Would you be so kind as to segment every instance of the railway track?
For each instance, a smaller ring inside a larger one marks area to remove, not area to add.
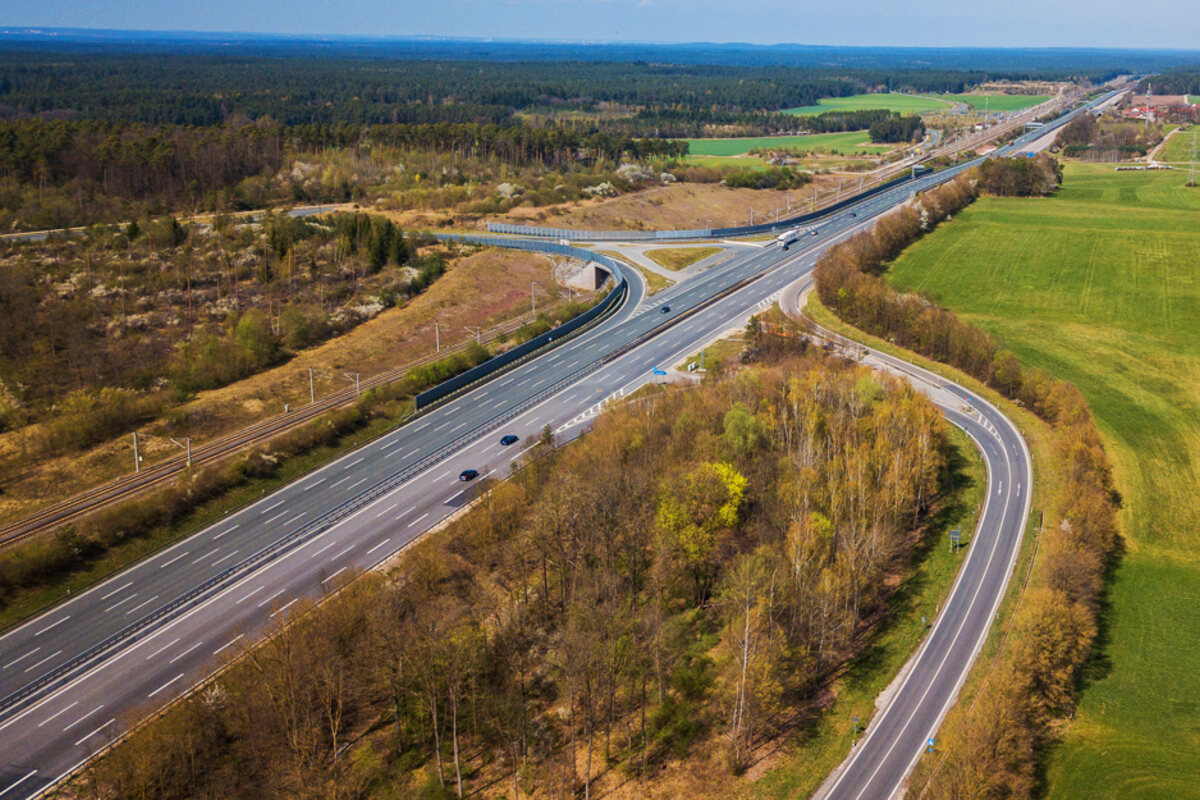
[[[123,476],[83,491],[65,500],[43,508],[19,520],[0,525],[0,549],[54,529],[112,505],[172,482],[188,469],[187,457],[181,454],[145,467],[135,474]],[[395,381],[412,369],[446,357],[469,346],[471,339],[465,339],[457,345],[361,380],[359,393],[353,388],[341,389],[295,410],[268,418],[192,449],[192,466],[210,465],[254,445],[261,444],[311,421],[332,410],[350,405],[358,399],[359,394]],[[503,334],[510,333],[531,320],[531,314],[527,313],[482,332],[481,341],[488,344]]]

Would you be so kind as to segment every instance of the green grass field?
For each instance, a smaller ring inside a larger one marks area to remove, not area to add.
[[[1063,190],[1049,199],[982,199],[897,259],[890,276],[898,285],[925,291],[997,337],[1027,362],[1077,384],[1087,397],[1107,442],[1123,504],[1121,519],[1128,548],[1111,580],[1106,637],[1088,671],[1076,716],[1063,730],[1063,741],[1048,754],[1046,778],[1049,798],[1200,798],[1200,615],[1195,611],[1200,587],[1200,230],[1200,190],[1185,188],[1186,172],[1114,173],[1111,166],[1068,164]]]
[[[1193,137],[1197,136],[1197,152],[1200,153],[1200,125],[1195,125],[1189,129],[1181,131],[1170,137],[1157,160],[1172,163],[1190,164],[1193,158],[1192,153]]]
[[[813,115],[833,111],[853,111],[873,109],[885,109],[905,113],[914,113],[951,108],[951,103],[933,96],[912,95],[896,93],[873,93],[834,98],[821,98],[816,105],[787,109],[784,113],[803,115]]]
[[[892,146],[871,144],[866,131],[853,131],[839,133],[765,137],[687,139],[690,156],[715,157],[728,157],[742,155],[755,148],[784,148],[807,151],[822,150],[834,150],[848,154],[877,154],[889,151]]]
[[[723,251],[723,247],[683,247],[681,248],[661,248],[649,249],[645,251],[646,256],[659,265],[667,269],[675,271],[685,268],[701,260],[717,254]]]
[[[1036,95],[962,94],[946,94],[938,96],[942,99],[953,102],[961,102],[981,111],[986,108],[992,112],[1006,111],[1014,111],[1032,107],[1048,100],[1050,96]]]

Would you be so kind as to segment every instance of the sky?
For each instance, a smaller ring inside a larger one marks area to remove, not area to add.
[[[3,0],[0,4],[0,26],[53,27],[368,36],[451,36],[582,41],[795,43],[825,45],[914,46],[1200,48],[1200,0],[938,0],[550,0],[166,0]]]

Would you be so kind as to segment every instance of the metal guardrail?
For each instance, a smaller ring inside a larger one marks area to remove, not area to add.
[[[914,176],[904,175],[881,183],[821,209],[770,223],[734,227],[682,230],[637,231],[590,231],[496,223],[488,223],[487,227],[490,232],[533,237],[551,238],[572,241],[663,241],[732,237],[774,232],[812,221],[911,180]]]
[[[489,232],[572,241],[662,241],[734,237],[776,232],[800,224],[804,224],[922,176],[911,174],[890,179],[818,210],[770,223],[722,228],[643,231],[593,231],[497,223],[487,223]],[[1077,108],[1067,108],[1059,117],[1036,131],[1041,136],[1059,127],[1072,117]],[[1106,93],[1097,99],[1087,103],[1081,108],[1090,108],[1116,94],[1120,90]]]
[[[134,639],[156,622],[175,615],[207,599],[214,593],[230,585],[277,556],[329,529],[355,512],[463,447],[476,437],[495,429],[605,363],[610,354],[590,362],[511,408],[471,429],[414,464],[385,478],[312,521],[275,541],[149,613],[80,654],[0,700],[0,711],[6,710],[60,681],[84,665],[94,662],[123,642]],[[582,249],[540,241],[522,242],[483,236],[442,235],[438,238],[533,251],[554,252],[600,263],[618,277],[618,284],[601,303],[573,320],[542,335],[557,334],[538,345],[539,347],[568,335],[608,310],[628,288],[621,270],[611,258]],[[506,365],[498,364],[485,372],[474,376],[470,383]],[[444,396],[463,387],[457,386],[439,395]],[[573,322],[578,323],[564,331]]]
[[[506,352],[496,356],[415,396],[414,405],[418,411],[437,401],[453,394],[483,378],[526,357],[540,349],[571,334],[607,313],[629,288],[623,274],[612,259],[591,251],[559,244],[540,241],[523,241],[481,236],[444,234],[437,237],[444,241],[453,241],[567,255],[582,260],[599,263],[613,275],[616,285],[601,302],[574,318]]]
[[[95,661],[121,643],[135,638],[154,623],[175,615],[207,599],[212,593],[233,584],[273,558],[328,530],[360,509],[461,449],[477,437],[497,428],[605,363],[604,357],[594,360],[504,412],[471,429],[409,467],[392,474],[327,512],[320,517],[277,540],[108,637],[93,647],[55,668],[50,672],[0,700],[0,710],[5,710],[63,679],[78,668]]]
[[[414,409],[419,411],[436,402],[455,393],[496,372],[523,359],[541,349],[563,339],[607,313],[627,291],[626,283],[622,280],[602,301],[578,316],[512,349],[444,381],[414,397]]]
[[[349,499],[320,517],[279,539],[108,637],[96,645],[0,700],[0,711],[6,710],[61,680],[82,666],[95,661],[121,643],[136,637],[154,623],[174,615],[203,601],[214,591],[228,586],[276,556],[326,531],[364,506],[406,482],[437,462],[461,449],[474,438],[495,429],[574,382],[627,352],[659,332],[676,324],[763,276],[767,272],[759,272],[736,283],[640,336],[636,340],[590,362],[499,415],[471,429],[409,467],[395,473]],[[540,252],[553,252],[601,263],[621,274],[614,261],[597,253],[567,245],[534,240],[512,240],[495,237],[460,235],[442,235],[437,238]],[[1065,116],[1047,126],[1057,127],[1066,121]],[[1091,101],[1080,108],[1090,108],[1099,101]],[[863,199],[858,195],[846,201]]]

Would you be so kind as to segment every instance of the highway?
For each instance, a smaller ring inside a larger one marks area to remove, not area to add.
[[[652,378],[653,367],[673,365],[706,341],[783,295],[784,289],[809,273],[821,251],[908,199],[912,192],[948,180],[971,163],[909,182],[822,218],[815,231],[785,252],[772,245],[747,247],[725,262],[644,302],[644,287],[635,269],[625,271],[631,290],[624,307],[595,328],[454,399],[0,636],[0,800],[38,795],[119,735],[133,708],[148,712],[207,677],[219,660],[251,640],[301,596],[320,596],[357,569],[377,564],[470,501],[474,485],[456,480],[463,468],[501,477],[527,444],[500,447],[498,437],[508,433],[534,438],[546,424],[566,439],[576,434],[606,399],[628,393]],[[842,786],[870,777],[855,797],[884,797],[876,791],[918,755],[910,750],[908,732],[941,719],[974,656],[959,645],[988,626],[1008,572],[1002,541],[1014,518],[1008,513],[995,536],[994,557],[976,556],[988,550],[986,526],[973,540],[968,564],[981,563],[958,579],[946,616],[961,602],[962,624],[938,622],[922,650],[938,663],[911,672],[930,681],[924,690],[904,688],[892,704],[911,703],[911,712],[896,712],[899,728],[885,727],[886,712],[870,731],[887,749],[879,767],[846,769]],[[980,434],[998,498],[989,504],[986,521],[1018,494],[1020,464],[1003,471],[998,460],[1008,449],[991,452]],[[981,424],[1001,429],[1003,417]]]

